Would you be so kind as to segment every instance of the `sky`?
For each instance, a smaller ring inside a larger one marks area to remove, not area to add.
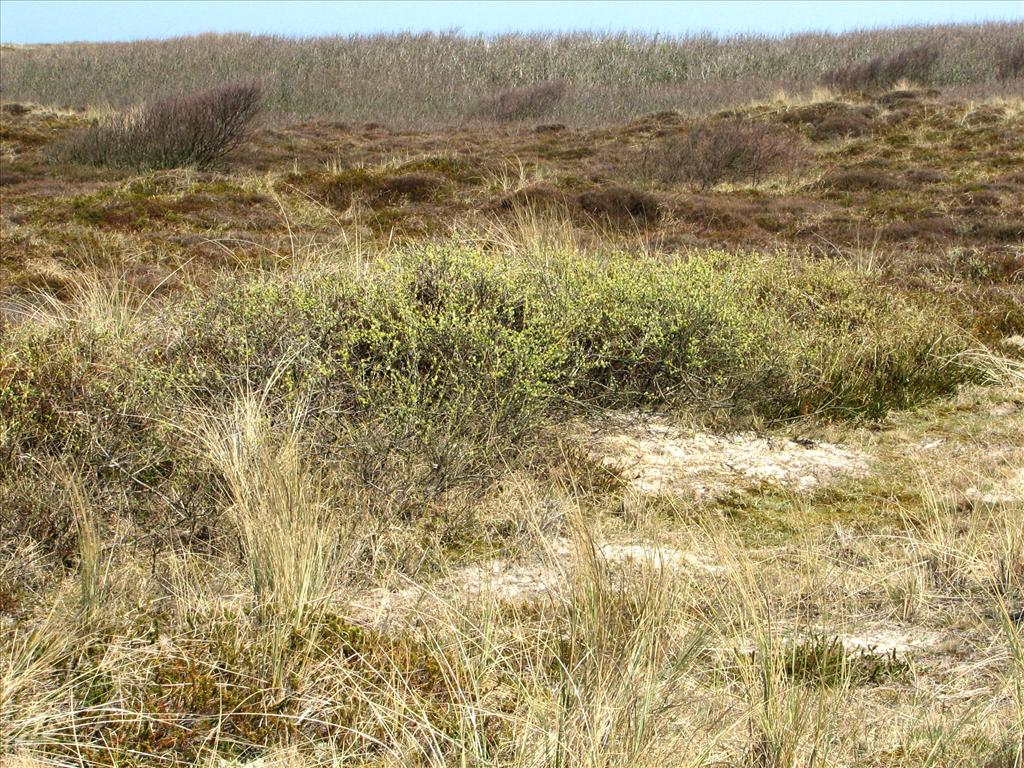
[[[0,41],[8,43],[40,43],[125,40],[168,37],[214,31],[268,33],[299,36],[397,31],[441,31],[455,29],[471,34],[493,34],[510,31],[621,30],[668,34],[710,32],[722,35],[741,32],[777,34],[809,30],[839,31],[911,23],[936,23],[993,20],[1024,20],[1024,0],[840,0],[696,2],[643,1],[469,0],[338,2],[303,0],[145,0],[0,0]]]

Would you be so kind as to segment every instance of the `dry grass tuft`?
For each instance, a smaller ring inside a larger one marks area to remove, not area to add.
[[[263,621],[268,628],[275,661],[273,684],[280,684],[283,667],[280,661],[296,633],[316,626],[338,579],[339,555],[345,543],[327,507],[323,486],[305,455],[301,440],[302,410],[292,410],[278,427],[272,424],[266,397],[248,393],[235,399],[224,415],[201,414],[197,431],[209,462],[217,470],[226,488],[228,513],[239,537],[250,588]]]

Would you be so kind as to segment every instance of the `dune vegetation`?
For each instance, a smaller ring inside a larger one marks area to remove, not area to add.
[[[1024,756],[1024,84],[1017,23],[759,39],[505,36],[491,41],[452,35],[309,39],[227,36],[125,44],[4,47],[0,139],[0,763],[6,766],[274,766],[904,768],[1023,768]]]
[[[310,118],[383,122],[395,127],[438,127],[468,120],[517,121],[541,117],[575,126],[613,125],[664,109],[699,114],[769,98],[780,91],[805,94],[818,85],[847,88],[890,87],[903,78],[967,98],[1019,95],[1024,73],[1024,24],[1019,22],[903,27],[836,34],[806,33],[780,37],[745,35],[723,38],[706,35],[679,37],[620,33],[524,34],[476,37],[459,34],[385,34],[307,38],[243,35],[206,35],[158,41],[4,47],[3,98],[58,106],[131,107],[155,96],[174,96],[256,78],[266,84],[268,116],[282,124]]]

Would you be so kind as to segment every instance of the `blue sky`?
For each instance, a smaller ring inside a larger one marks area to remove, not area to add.
[[[604,30],[638,30],[668,34],[757,32],[776,34],[805,30],[842,30],[910,23],[934,23],[1004,19],[1024,20],[1024,0],[905,0],[841,1],[837,0],[754,2],[669,2],[665,1],[543,2],[465,0],[377,2],[275,1],[200,1],[0,0],[0,38],[3,42],[41,43],[77,40],[100,41],[164,37],[212,31],[241,31],[297,35],[410,30],[442,30],[457,28],[467,33],[581,29]]]

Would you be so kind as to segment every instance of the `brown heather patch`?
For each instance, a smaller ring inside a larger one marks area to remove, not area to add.
[[[28,114],[32,111],[32,107],[29,105],[14,102],[8,103],[0,104],[0,111],[4,114],[14,116],[16,117]]]
[[[357,199],[376,208],[392,205],[400,205],[404,202],[420,202],[430,200],[437,196],[447,184],[447,178],[440,173],[425,171],[414,171],[392,174],[385,172],[375,172],[360,168],[355,168],[332,173],[307,172],[287,175],[276,184],[282,191],[295,190],[340,212],[346,211]]]
[[[846,192],[879,191],[898,189],[901,185],[898,179],[884,172],[867,168],[862,169],[854,169],[840,172],[822,179],[821,185],[828,189]]]
[[[946,174],[941,171],[933,169],[921,168],[923,169],[912,169],[905,172],[904,177],[910,184],[933,184],[945,182],[948,178]]]
[[[870,132],[878,115],[878,109],[871,105],[853,105],[842,102],[824,102],[784,110],[779,117],[780,122],[802,128],[810,138],[821,141],[854,136],[860,136]]]
[[[612,186],[581,193],[577,200],[580,208],[584,213],[596,218],[618,223],[631,223],[645,225],[656,222],[661,213],[661,207],[657,197],[651,193],[622,186]]]
[[[568,210],[568,197],[564,191],[553,184],[541,182],[528,185],[502,196],[492,203],[493,208],[503,211],[510,211],[526,208],[541,212],[556,212]]]
[[[724,190],[714,195],[686,195],[679,182],[646,183],[635,173],[645,147],[687,131],[694,121],[676,112],[659,112],[621,127],[536,133],[529,129],[463,127],[438,133],[316,121],[261,130],[231,161],[224,180],[255,172],[240,191],[216,187],[217,176],[149,174],[121,189],[111,184],[125,172],[45,163],[46,144],[24,147],[14,159],[0,158],[5,224],[14,226],[5,242],[7,265],[65,257],[66,243],[99,231],[132,235],[135,245],[175,264],[195,257],[195,264],[222,265],[236,261],[228,252],[245,253],[244,263],[289,239],[286,217],[293,237],[310,238],[337,215],[372,239],[429,237],[528,204],[571,218],[584,239],[624,210],[644,216],[648,234],[680,248],[727,242],[752,247],[799,246],[858,249],[875,240],[924,247],[982,247],[990,236],[1007,245],[1016,234],[1009,212],[1024,205],[1018,135],[1023,127],[1019,112],[1000,103],[993,120],[972,127],[965,124],[966,106],[935,98],[897,94],[892,110],[856,100],[789,107],[778,102],[733,112],[726,120],[782,125],[812,138],[818,121],[840,116],[877,114],[870,132],[814,142],[800,179],[767,177],[757,189]],[[80,117],[39,110],[2,120],[24,122],[22,130],[57,135],[78,125]],[[609,201],[607,189],[616,187],[656,196],[659,215],[652,220],[649,206]],[[948,225],[927,220],[938,210],[947,211]],[[56,216],[66,223],[60,228],[42,226]]]
[[[733,118],[699,124],[682,133],[666,135],[647,149],[642,160],[642,170],[645,175],[665,183],[690,182],[703,192],[722,182],[758,182],[779,173],[794,173],[806,161],[807,153],[794,136],[788,136],[764,123]]]

